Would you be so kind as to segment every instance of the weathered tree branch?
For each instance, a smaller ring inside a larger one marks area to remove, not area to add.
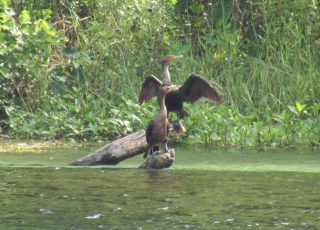
[[[69,164],[75,166],[81,166],[104,165],[114,165],[124,160],[135,156],[145,152],[148,146],[145,135],[145,130],[141,130],[134,133],[126,136],[122,138],[105,145],[93,152]],[[174,121],[170,123],[170,127],[169,136],[178,136],[183,134],[187,131],[182,124],[178,121]],[[154,161],[153,161],[152,165],[156,165]],[[165,165],[165,163],[162,163],[158,165]]]

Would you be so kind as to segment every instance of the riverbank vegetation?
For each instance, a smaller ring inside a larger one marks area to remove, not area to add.
[[[183,0],[144,1],[140,0],[118,1],[95,1],[91,0],[71,1],[20,1],[0,0],[0,124],[2,136],[16,139],[65,140],[87,141],[111,140],[146,127],[158,108],[155,101],[137,106],[137,96],[144,78],[150,74],[161,75],[159,59],[167,54],[181,54],[185,57],[171,66],[172,79],[175,84],[180,84],[193,72],[197,72],[216,86],[224,96],[226,104],[219,106],[203,101],[185,107],[191,115],[182,121],[188,130],[187,134],[174,140],[180,143],[200,143],[213,144],[219,147],[267,147],[306,146],[317,147],[320,143],[320,11],[320,4],[318,0],[304,2],[299,0],[244,1],[230,0],[205,1]]]

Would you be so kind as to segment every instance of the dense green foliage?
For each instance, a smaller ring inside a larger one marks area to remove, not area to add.
[[[198,72],[217,86],[224,95],[226,103],[222,106],[214,106],[209,103],[202,102],[186,106],[191,116],[183,121],[189,133],[175,141],[190,143],[213,143],[219,146],[285,146],[298,144],[316,146],[320,144],[320,12],[320,4],[318,0],[304,2],[299,0],[243,1],[221,0],[216,1],[174,0],[152,1],[135,0],[123,1],[95,1],[91,0],[73,1],[18,1],[0,0],[0,88],[0,128],[14,138],[65,139],[86,140],[112,139],[145,127],[158,109],[154,101],[140,107],[136,103],[140,85],[148,74],[162,75],[158,61],[164,54],[184,54],[184,59],[170,66],[174,83],[181,84],[191,72]]]

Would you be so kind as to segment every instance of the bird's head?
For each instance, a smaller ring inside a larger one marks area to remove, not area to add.
[[[182,55],[177,55],[179,56],[173,55],[168,55],[166,56],[160,60],[160,62],[162,65],[167,64],[169,64],[179,58],[181,58],[184,56]]]

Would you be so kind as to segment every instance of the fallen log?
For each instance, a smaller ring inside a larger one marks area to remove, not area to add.
[[[160,169],[167,168],[171,166],[175,160],[175,150],[170,148],[168,152],[157,151],[150,155],[139,168],[144,169]]]
[[[101,147],[95,151],[69,164],[69,165],[78,166],[106,165],[114,165],[124,160],[135,156],[145,152],[148,146],[145,135],[145,130],[141,130],[134,133],[121,138]],[[180,121],[170,121],[169,137],[175,136],[179,136],[185,133],[186,131],[185,127],[181,123]]]

